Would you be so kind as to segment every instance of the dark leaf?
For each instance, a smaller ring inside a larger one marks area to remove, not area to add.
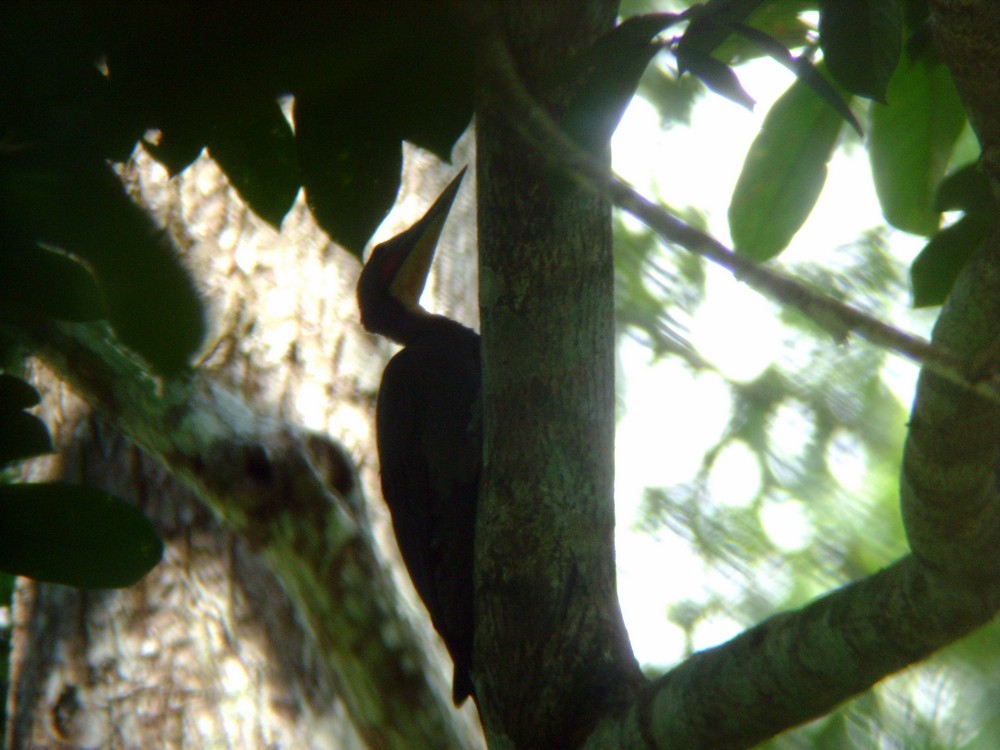
[[[118,588],[132,585],[158,563],[162,555],[162,544],[149,521],[134,507],[111,495],[96,489],[60,483],[0,486],[0,569],[39,580],[87,588]]]
[[[200,302],[193,282],[165,233],[158,229],[147,214],[128,198],[119,179],[106,165],[86,159],[61,158],[57,154],[52,159],[24,165],[19,170],[9,170],[0,183],[0,197],[21,232],[38,242],[65,250],[85,260],[97,278],[108,312],[108,318],[118,337],[163,373],[170,374],[186,367],[194,351],[200,346],[205,328]]]
[[[333,240],[360,258],[365,245],[392,207],[399,189],[402,152],[399,135],[385,130],[384,122],[374,115],[369,118],[367,127],[360,127],[361,119],[356,116],[350,124],[345,123],[344,112],[364,112],[365,103],[356,97],[346,95],[341,98],[298,97],[295,102],[296,143],[308,203],[317,221]]]
[[[919,308],[943,304],[951,290],[959,273],[973,253],[989,235],[996,224],[990,215],[967,215],[955,223],[937,232],[919,254],[912,264],[910,273],[914,307]]]
[[[950,74],[945,66],[922,59],[914,61],[904,56],[889,85],[887,96],[888,105],[873,104],[869,148],[874,182],[883,213],[890,224],[907,232],[928,236],[937,231],[940,213],[933,207],[933,197],[938,183],[947,168],[953,149],[965,125],[966,117]]]
[[[592,46],[572,59],[560,74],[561,84],[569,87],[574,93],[562,114],[561,123],[563,130],[581,146],[596,153],[607,145],[637,87],[645,69],[660,47],[652,42],[653,37],[680,19],[676,14],[650,14],[628,19],[597,40]]]
[[[809,215],[822,189],[827,173],[827,164],[834,150],[842,124],[841,117],[799,79],[774,105],[749,150],[729,207],[730,231],[738,252],[760,262],[772,258],[784,249]]]
[[[947,211],[960,210],[970,213],[988,213],[994,210],[995,201],[990,186],[989,179],[976,163],[971,163],[954,172],[941,181],[937,189],[933,206],[936,211]]]
[[[790,69],[798,78],[838,112],[855,130],[860,135],[864,135],[861,126],[851,110],[849,104],[828,79],[806,57],[793,57],[790,51],[777,40],[762,32],[742,24],[733,25],[735,31],[756,45],[768,55]]]
[[[20,245],[4,243],[0,250],[0,278],[5,279],[5,293],[0,305],[0,309],[13,309],[16,314],[33,314],[71,321],[90,321],[106,317],[107,312],[95,278],[85,266],[68,255],[27,243]]]
[[[37,417],[22,411],[0,412],[0,466],[35,456],[53,452],[53,448],[47,428]]]
[[[715,52],[732,34],[732,25],[743,23],[763,4],[763,0],[709,0],[709,2],[693,6],[685,14],[691,21],[677,49],[678,57],[694,53],[705,56]]]
[[[211,156],[219,164],[240,196],[258,216],[277,228],[295,200],[300,183],[293,132],[278,103],[273,100],[261,101],[255,98],[244,102],[239,107],[219,116],[211,129],[207,144]]]
[[[690,50],[682,54],[678,48],[677,58],[682,70],[689,71],[700,79],[708,88],[738,104],[752,111],[755,102],[743,88],[734,72],[727,66],[709,55],[696,50]]]
[[[727,21],[728,28],[734,32],[739,27],[751,28],[755,31],[777,42],[786,49],[799,49],[811,45],[812,27],[803,21],[800,15],[806,3],[799,0],[792,0],[788,2],[771,2],[759,7],[743,21],[737,20]],[[755,44],[742,34],[731,34],[724,43],[713,51],[713,56],[724,62],[735,65],[759,58],[764,51],[759,45]]]
[[[179,128],[175,128],[165,131],[161,131],[158,140],[143,140],[143,146],[157,161],[165,167],[171,177],[175,176],[192,164],[200,155],[205,146],[204,140]]]
[[[450,161],[451,151],[455,143],[469,125],[474,107],[474,75],[475,67],[472,37],[445,7],[436,8],[432,4],[421,6],[425,12],[418,29],[406,30],[403,43],[392,46],[393,53],[378,61],[374,73],[382,82],[387,111],[399,138],[431,151],[444,161]],[[369,80],[373,72],[370,68],[364,75]],[[367,123],[362,119],[358,126],[367,128]]]
[[[903,15],[900,0],[820,0],[820,41],[827,67],[836,81],[852,93],[885,103],[889,81],[899,62],[902,45]]]
[[[4,373],[0,373],[0,414],[14,413],[35,406],[40,403],[40,396],[35,388],[20,378]]]

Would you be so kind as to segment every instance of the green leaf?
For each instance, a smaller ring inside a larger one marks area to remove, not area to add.
[[[594,42],[592,46],[570,60],[559,77],[575,92],[563,111],[560,123],[564,131],[580,145],[590,151],[597,152],[606,147],[638,85],[647,66],[660,47],[651,41],[657,34],[680,19],[677,14],[652,14],[629,18]]]
[[[703,55],[711,54],[731,37],[733,24],[743,23],[763,5],[763,0],[709,0],[709,2],[693,6],[684,14],[692,19],[677,49],[678,55],[683,56],[695,50]]]
[[[710,55],[706,54],[694,49],[683,52],[678,48],[677,58],[682,70],[688,71],[697,77],[711,90],[750,110],[754,107],[755,102],[742,86],[733,70]]]
[[[0,569],[39,580],[87,588],[118,588],[132,585],[156,565],[162,557],[162,544],[148,519],[132,506],[111,495],[96,489],[60,483],[0,485]]]
[[[862,128],[850,108],[849,104],[831,82],[805,57],[793,57],[788,49],[777,40],[758,30],[743,24],[735,24],[734,30],[757,46],[769,56],[781,63],[795,74],[798,79],[808,86],[839,113],[855,130],[859,135],[863,135]]]
[[[32,457],[53,452],[53,447],[47,428],[37,417],[22,411],[0,413],[0,466]]]
[[[773,106],[748,152],[729,207],[730,230],[737,252],[760,262],[770,259],[782,251],[807,218],[819,196],[826,178],[828,162],[834,150],[842,124],[841,116],[799,79]]]
[[[370,81],[373,75],[379,77],[383,109],[392,120],[399,139],[407,141],[430,151],[445,161],[450,161],[452,147],[469,125],[474,108],[474,88],[475,66],[473,39],[446,6],[435,8],[431,5],[424,5],[419,29],[407,29],[403,37],[405,43],[393,45],[394,53],[364,73]],[[362,120],[358,126],[365,127],[366,123]]]
[[[943,304],[951,290],[961,270],[976,250],[995,228],[993,217],[976,214],[968,214],[957,222],[937,232],[920,252],[911,267],[910,274],[914,307],[919,308]]]
[[[973,212],[988,214],[994,210],[995,200],[992,193],[989,180],[976,161],[957,170],[940,182],[934,200],[934,210],[943,211],[961,210],[969,213]]]
[[[85,260],[96,276],[107,307],[109,323],[121,340],[149,361],[159,371],[168,375],[184,369],[203,339],[205,328],[202,310],[195,286],[168,237],[141,208],[130,200],[117,176],[101,161],[55,153],[45,160],[24,164],[0,174],[0,200],[6,208],[8,221],[17,223],[18,232],[41,244],[57,247]]]
[[[828,70],[837,82],[852,93],[885,103],[889,81],[899,62],[902,46],[903,14],[900,0],[821,0],[819,29],[821,45]]]
[[[107,313],[97,282],[89,269],[72,257],[28,242],[21,244],[5,241],[0,248],[0,276],[6,283],[0,308],[13,307],[17,314],[27,313],[71,321],[90,321],[106,317]]]
[[[227,112],[216,121],[207,142],[210,154],[221,167],[240,196],[258,216],[277,228],[294,203],[300,183],[293,131],[275,100],[260,101],[253,99],[240,104],[236,111]]]
[[[365,245],[392,207],[399,189],[402,153],[399,135],[386,130],[385,123],[373,112],[366,127],[359,126],[359,114],[365,111],[364,92],[333,97],[297,97],[295,103],[295,136],[308,204],[319,224],[333,240],[360,258]],[[345,122],[344,111],[356,113],[349,123]]]
[[[37,390],[28,383],[20,378],[4,373],[0,373],[0,414],[13,413],[35,406],[40,403],[40,396]]]
[[[940,215],[933,207],[934,192],[947,167],[951,153],[964,127],[966,118],[949,72],[944,66],[922,59],[915,61],[904,56],[889,85],[887,96],[888,105],[873,104],[869,149],[875,187],[884,215],[890,224],[909,233],[930,236],[938,229]]]
[[[917,308],[943,304],[951,290],[958,275],[970,257],[996,226],[996,206],[988,179],[975,162],[947,176],[939,185],[933,207],[938,211],[961,210],[966,213],[960,220],[936,233],[913,262],[910,273],[914,304]]]

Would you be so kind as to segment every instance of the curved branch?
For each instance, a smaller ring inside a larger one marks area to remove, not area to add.
[[[882,571],[842,588],[797,611],[776,615],[720,646],[697,653],[650,685],[625,718],[606,722],[591,739],[590,747],[600,747],[608,737],[615,737],[616,747],[640,749],[699,748],[718,750],[748,748],[788,728],[825,714],[838,704],[867,689],[886,676],[920,660],[989,621],[1000,607],[1000,587],[982,588],[935,576],[911,556]]]

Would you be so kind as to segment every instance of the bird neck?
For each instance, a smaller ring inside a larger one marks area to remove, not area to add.
[[[453,326],[462,325],[442,316],[431,314],[421,307],[407,307],[394,298],[388,297],[377,307],[378,313],[376,320],[366,321],[368,330],[386,337],[404,346],[436,334],[445,332]]]

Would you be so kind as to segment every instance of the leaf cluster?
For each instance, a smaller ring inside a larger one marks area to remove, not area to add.
[[[162,557],[162,543],[148,519],[131,505],[103,491],[59,482],[39,484],[18,484],[0,483],[0,572],[93,589],[130,586],[146,574]],[[9,374],[0,374],[0,469],[5,469],[14,462],[53,451],[46,425],[27,410],[40,403],[39,393],[24,381]]]
[[[257,215],[278,227],[302,188],[315,217],[333,239],[357,255],[390,208],[398,191],[404,138],[445,157],[472,115],[471,66],[467,35],[457,33],[453,18],[438,3],[288,4],[264,3],[89,0],[38,3],[14,1],[0,5],[0,279],[0,328],[107,321],[113,335],[161,376],[183,376],[203,341],[206,326],[197,284],[170,238],[127,194],[112,164],[126,161],[137,147],[145,148],[173,176],[206,152],[221,166],[233,188]],[[133,582],[158,561],[161,545],[148,523],[124,502],[94,490],[58,484],[0,487],[0,569],[83,586],[120,586]],[[0,459],[4,464],[53,450],[44,424],[26,410],[38,400],[33,388],[10,374],[0,389]]]

